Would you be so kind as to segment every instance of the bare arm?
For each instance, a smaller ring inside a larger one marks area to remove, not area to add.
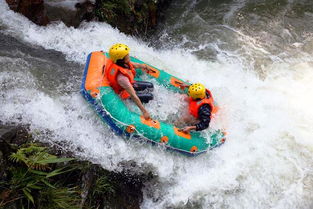
[[[131,62],[134,67],[137,68],[145,68],[146,65],[144,64],[137,63]]]
[[[136,68],[140,68],[145,71],[147,72],[151,70],[153,71],[148,65],[144,64],[134,63],[132,61],[132,63],[135,69]]]
[[[120,74],[117,76],[117,80],[120,86],[124,89],[130,94],[131,98],[134,102],[139,108],[143,114],[144,118],[146,119],[150,119],[150,116],[146,109],[144,107],[137,95],[135,91],[128,78]]]
[[[124,89],[131,95],[131,98],[139,108],[143,114],[144,118],[146,119],[150,119],[150,116],[146,109],[144,107],[140,100],[136,94],[136,93],[133,87],[131,86]]]

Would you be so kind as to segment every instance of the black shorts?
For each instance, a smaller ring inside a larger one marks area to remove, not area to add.
[[[135,84],[134,82],[133,86],[135,90],[137,95],[141,101],[143,103],[147,103],[151,100],[153,99],[153,94],[149,91],[152,91],[154,87],[152,83],[151,82],[143,81],[135,81]]]

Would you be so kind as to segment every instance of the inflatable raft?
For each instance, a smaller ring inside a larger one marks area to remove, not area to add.
[[[109,54],[101,51],[97,51],[89,54],[86,63],[81,88],[81,92],[84,97],[92,106],[101,118],[116,134],[126,136],[127,138],[144,139],[155,144],[159,144],[173,150],[189,155],[194,156],[205,152],[224,143],[225,139],[225,134],[220,130],[210,130],[210,137],[208,138],[201,136],[199,132],[192,132],[189,134],[179,131],[179,129],[171,124],[156,120],[146,120],[140,115],[129,110],[129,109],[109,85],[108,81],[104,75],[106,63]],[[153,71],[149,71],[148,76],[155,79],[159,84],[165,86],[168,90],[181,93],[186,93],[178,87],[185,82],[178,78],[173,76],[166,72],[148,64]],[[136,69],[136,77],[137,79],[143,74],[141,69]],[[144,62],[131,56],[131,62],[140,63],[144,63]]]

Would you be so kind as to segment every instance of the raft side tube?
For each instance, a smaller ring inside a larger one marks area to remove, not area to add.
[[[108,124],[110,128],[120,135],[124,135],[127,137],[144,139],[154,144],[160,144],[165,147],[180,152],[189,156],[194,156],[203,153],[207,150],[220,145],[224,142],[220,140],[223,136],[217,132],[220,130],[212,132],[210,142],[207,142],[206,138],[201,137],[199,133],[192,132],[191,134],[185,134],[172,125],[161,121],[151,120],[146,120],[138,114],[130,111],[118,95],[113,90],[109,85],[104,73],[106,61],[108,57],[107,53],[101,52],[93,52],[88,55],[83,77],[83,81],[81,87],[81,92],[85,98],[94,108],[102,120]],[[181,80],[163,71],[153,67],[154,69],[158,70],[158,77],[151,75],[154,78],[162,85],[174,91],[184,93],[181,89],[173,84],[173,80],[180,82]],[[138,63],[145,63],[132,57],[132,61],[134,60]]]

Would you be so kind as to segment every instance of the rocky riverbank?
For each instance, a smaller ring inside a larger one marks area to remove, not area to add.
[[[85,0],[75,5],[76,11],[67,10],[63,8],[54,7],[45,4],[44,0],[6,0],[10,8],[16,12],[21,13],[33,22],[39,25],[45,26],[52,21],[58,20],[63,21],[66,25],[71,26],[78,27],[82,21],[103,21],[117,28],[123,33],[144,37],[154,30],[162,18],[163,11],[167,8],[171,1],[172,0],[136,0],[132,1],[122,0],[99,0],[93,1]]]
[[[130,172],[129,167],[137,165],[134,164],[125,166],[122,172],[107,171],[100,166],[86,161],[77,160],[73,154],[45,144],[34,141],[31,135],[26,128],[18,125],[0,125],[0,208],[9,208],[13,209],[26,208],[112,208],[135,209],[140,208],[140,204],[143,198],[142,189],[145,183],[153,179],[153,174],[147,174]]]
[[[95,13],[100,21],[104,21],[110,24],[114,27],[116,27],[121,31],[128,34],[139,35],[148,35],[149,31],[155,28],[159,22],[162,15],[162,11],[166,9],[170,2],[170,0],[142,0],[128,1],[124,0],[120,1],[115,1],[97,0],[95,7]]]

